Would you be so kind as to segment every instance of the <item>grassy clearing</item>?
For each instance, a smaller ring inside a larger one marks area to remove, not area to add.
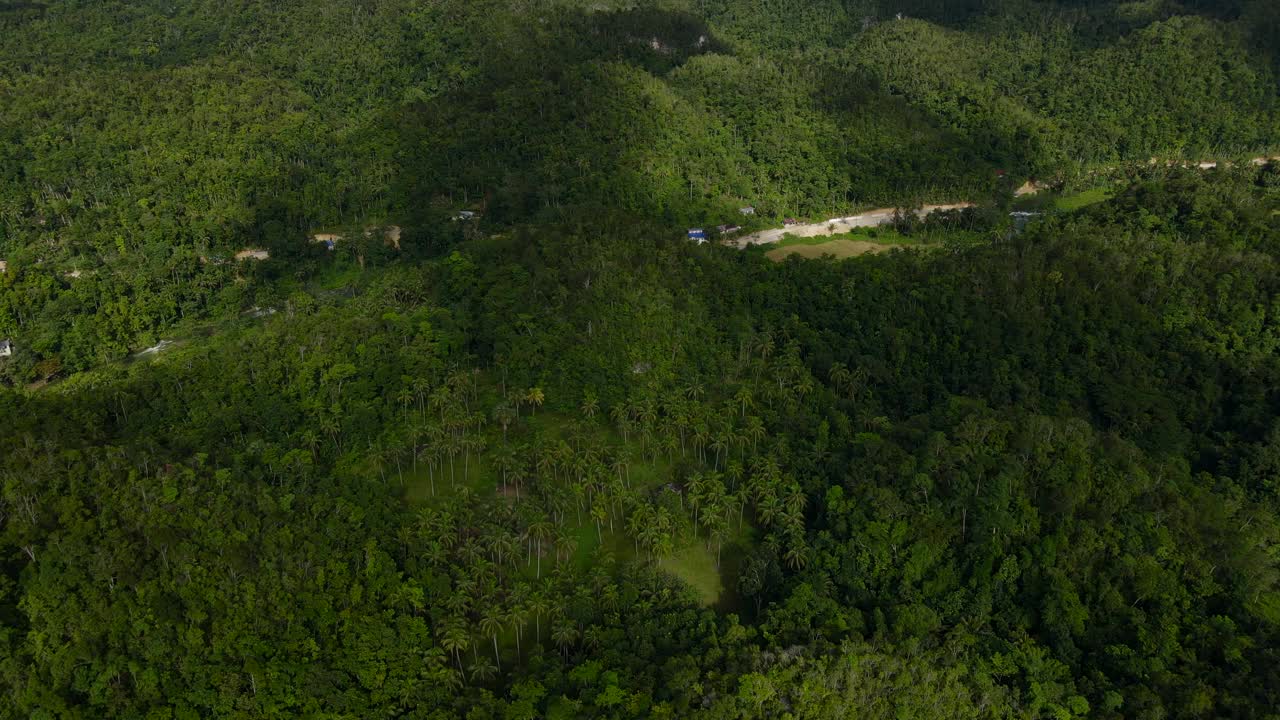
[[[792,255],[808,258],[817,258],[829,255],[837,259],[845,259],[870,254],[886,252],[895,248],[914,247],[925,247],[931,244],[923,237],[905,236],[890,228],[861,228],[852,232],[827,236],[809,237],[784,236],[783,240],[770,246],[764,255],[777,263]]]
[[[1100,186],[1081,191],[1070,193],[1057,197],[1054,201],[1054,209],[1064,212],[1071,212],[1106,201],[1114,197],[1116,190],[1110,186]]]
[[[713,605],[719,602],[724,592],[724,582],[720,570],[716,567],[714,553],[704,543],[696,542],[658,561],[660,568],[678,577],[696,591],[704,604]]]
[[[703,537],[695,539],[659,561],[658,567],[680,579],[694,589],[704,604],[727,612],[736,610],[739,598],[736,589],[742,563],[748,552],[755,544],[756,529],[746,522],[740,526],[736,525],[721,547],[717,564],[716,548]]]

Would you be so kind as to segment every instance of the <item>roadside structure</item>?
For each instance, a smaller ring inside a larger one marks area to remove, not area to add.
[[[325,244],[328,250],[334,250],[338,241],[343,239],[341,235],[329,233],[318,233],[311,236],[311,242]]]
[[[373,226],[365,227],[363,231],[364,237],[368,238],[373,236],[375,232],[383,233],[386,243],[399,251],[400,243],[403,232],[402,228],[396,224],[386,226]],[[346,239],[345,235],[338,233],[315,233],[310,236],[310,242],[325,244],[328,250],[334,250],[338,242]]]

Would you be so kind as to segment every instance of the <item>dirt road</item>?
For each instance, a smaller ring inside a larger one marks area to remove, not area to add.
[[[815,237],[846,233],[855,228],[880,226],[891,224],[895,210],[891,208],[882,208],[847,217],[835,218],[820,223],[802,224],[759,231],[738,238],[732,242],[740,249],[753,245],[776,243],[789,234],[798,237]],[[973,207],[972,202],[946,205],[927,205],[917,212],[922,216],[938,211]],[[1015,191],[1016,196],[1031,194],[1044,190],[1047,185],[1029,180]],[[1270,161],[1280,162],[1280,158],[1257,157],[1249,161],[1253,165],[1263,165]],[[1206,161],[1193,164],[1203,170],[1216,168],[1220,163],[1214,161]],[[1159,163],[1158,159],[1152,159],[1153,164]]]
[[[895,210],[891,208],[882,208],[847,217],[835,218],[820,223],[802,224],[760,231],[736,239],[736,246],[741,249],[752,245],[776,243],[789,234],[798,237],[817,237],[850,232],[853,228],[874,227],[892,223]],[[926,205],[916,212],[923,217],[937,211],[959,209],[972,207],[971,202],[947,205]]]

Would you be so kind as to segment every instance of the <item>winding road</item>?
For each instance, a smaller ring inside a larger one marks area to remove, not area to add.
[[[831,219],[817,223],[795,225],[758,231],[729,241],[740,249],[755,245],[769,244],[779,242],[787,235],[798,237],[818,237],[846,233],[855,228],[883,226],[891,223],[895,212],[894,208],[881,208],[867,211],[857,215]],[[973,207],[973,202],[941,205],[926,205],[916,212],[921,218],[935,212]],[[1037,192],[1046,186],[1029,181],[1016,190],[1014,194],[1020,196]],[[1259,157],[1249,160],[1250,165],[1260,166],[1272,161],[1280,162],[1280,157]],[[1218,167],[1219,163],[1214,161],[1194,163],[1198,169],[1206,170]],[[1151,164],[1157,164],[1159,160],[1153,159]]]

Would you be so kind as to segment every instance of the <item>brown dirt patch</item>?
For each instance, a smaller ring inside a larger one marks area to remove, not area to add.
[[[868,254],[882,253],[901,246],[846,239],[842,238],[819,244],[809,245],[794,245],[775,249],[766,253],[766,257],[779,262],[791,255],[798,255],[805,258],[817,258],[830,255],[838,259],[852,258]]]

